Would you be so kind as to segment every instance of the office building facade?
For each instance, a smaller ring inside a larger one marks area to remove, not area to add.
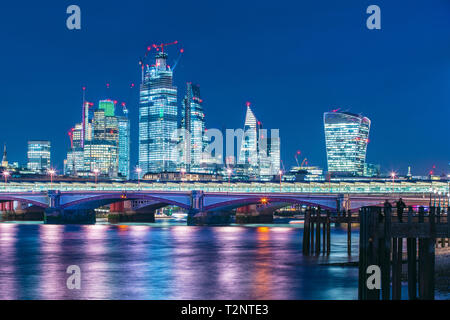
[[[325,134],[328,171],[330,174],[340,176],[364,176],[364,171],[367,147],[369,140],[369,134],[371,121],[367,117],[347,112],[326,112],[323,117]]]
[[[177,88],[172,84],[173,72],[167,64],[167,54],[163,52],[158,52],[156,56],[156,63],[146,70],[140,89],[139,122],[139,166],[144,174],[149,172],[154,173],[175,171],[177,167],[179,156],[177,153],[177,139],[176,135],[178,127],[177,92]]]
[[[186,169],[187,172],[202,172],[202,164],[205,163],[204,154],[207,141],[205,134],[205,117],[202,104],[203,102],[200,95],[200,86],[188,82],[186,88],[186,94],[183,100],[182,111],[181,127],[188,135],[188,137],[183,137],[190,140],[188,141],[184,141],[184,146],[182,149],[181,161],[182,167]]]
[[[28,157],[27,167],[28,169],[38,173],[43,173],[51,167],[51,145],[50,141],[38,140],[28,141],[28,146],[27,159]]]

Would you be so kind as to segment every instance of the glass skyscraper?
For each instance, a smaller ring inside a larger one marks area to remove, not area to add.
[[[249,170],[252,171],[252,167],[258,167],[258,122],[253,112],[250,107],[250,103],[247,103],[247,109],[245,121],[244,126],[244,135],[242,141],[238,160],[238,164],[246,165],[250,167]]]
[[[200,95],[200,86],[188,82],[186,94],[183,101],[181,127],[190,133],[190,141],[185,141],[181,162],[188,172],[197,172],[202,170],[200,168],[203,161],[203,153],[206,147],[205,130],[205,118],[202,103],[203,102]]]
[[[352,176],[364,176],[364,171],[365,161],[371,121],[367,117],[347,112],[326,112],[324,115],[324,125],[328,168],[328,172],[335,175]]]
[[[119,133],[119,166],[118,170],[120,175],[129,179],[130,177],[130,123],[128,117],[118,117]]]
[[[178,158],[177,149],[177,139],[176,134],[178,126],[177,93],[177,88],[172,84],[173,72],[167,64],[167,54],[159,51],[156,55],[156,63],[150,67],[147,67],[140,89],[139,124],[139,166],[144,174],[148,172],[157,173],[175,171],[177,167]]]
[[[49,141],[36,140],[38,141],[28,141],[28,150],[27,155],[28,159],[27,168],[30,170],[37,172],[43,172],[46,170],[50,169],[50,164],[51,166],[50,160],[51,152],[50,154],[51,145]]]

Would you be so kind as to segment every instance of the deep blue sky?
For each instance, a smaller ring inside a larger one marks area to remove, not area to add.
[[[81,86],[87,86],[87,99],[96,103],[99,99],[108,97],[127,102],[132,122],[132,164],[136,164],[137,154],[139,58],[150,43],[178,40],[186,50],[175,72],[175,82],[179,89],[179,99],[184,95],[186,80],[200,84],[205,104],[207,128],[237,128],[243,126],[246,100],[252,102],[254,112],[266,128],[279,128],[282,141],[282,158],[287,167],[294,164],[295,151],[300,149],[311,165],[327,166],[322,118],[323,112],[340,107],[369,117],[372,121],[367,161],[381,164],[384,171],[396,170],[404,174],[408,165],[412,166],[414,174],[425,174],[435,164],[439,173],[449,170],[450,152],[449,124],[450,113],[450,0],[410,1],[334,1],[261,1],[91,1],[40,1],[3,1],[0,5],[0,33],[1,37],[0,86],[2,118],[0,129],[0,143],[7,142],[10,161],[26,162],[27,139],[51,139],[54,165],[60,170],[69,144],[67,132],[75,123],[81,121]],[[82,28],[79,32],[66,29],[66,7],[72,4],[80,5],[82,13]],[[382,30],[366,29],[366,9],[371,3],[381,6]],[[170,60],[175,58],[176,50],[169,50]],[[136,85],[134,92],[128,88],[133,81]],[[106,88],[107,81],[111,86],[108,93]]]

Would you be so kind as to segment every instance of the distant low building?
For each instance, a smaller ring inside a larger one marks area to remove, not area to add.
[[[365,163],[364,168],[364,176],[367,177],[380,177],[381,167],[382,166],[373,164],[368,163]]]
[[[284,175],[283,179],[286,181],[324,181],[325,179],[322,168],[315,166],[302,166],[298,167],[293,167],[289,172]]]
[[[192,173],[170,172],[165,172],[161,173],[148,173],[143,176],[142,180],[159,181],[175,181],[173,182],[184,181],[188,182],[191,181],[202,181],[206,182],[211,181],[221,181],[223,180],[222,176],[216,174],[198,173]]]

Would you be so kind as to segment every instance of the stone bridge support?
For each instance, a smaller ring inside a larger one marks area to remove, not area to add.
[[[2,213],[2,219],[6,221],[44,221],[44,208],[40,207],[36,205],[31,205],[25,202],[17,201],[7,201],[0,203],[0,210]]]
[[[246,206],[240,207],[236,209],[236,223],[242,224],[249,223],[273,223],[273,213],[280,207],[264,206],[260,206],[255,204],[251,204]]]
[[[140,208],[136,208],[136,205],[132,205],[134,201],[129,200],[129,201],[118,202],[110,204],[110,212],[108,216],[108,221],[112,223],[123,222],[140,222],[151,223],[155,222],[155,210],[154,205],[145,206]]]
[[[61,192],[57,191],[48,191],[49,203],[49,207],[45,209],[44,220],[45,224],[95,224],[96,218],[94,209],[67,209],[61,207]]]
[[[220,225],[229,224],[231,221],[231,211],[224,210],[204,211],[204,195],[203,191],[192,191],[191,196],[191,208],[188,213],[188,217],[187,222],[188,225]]]

